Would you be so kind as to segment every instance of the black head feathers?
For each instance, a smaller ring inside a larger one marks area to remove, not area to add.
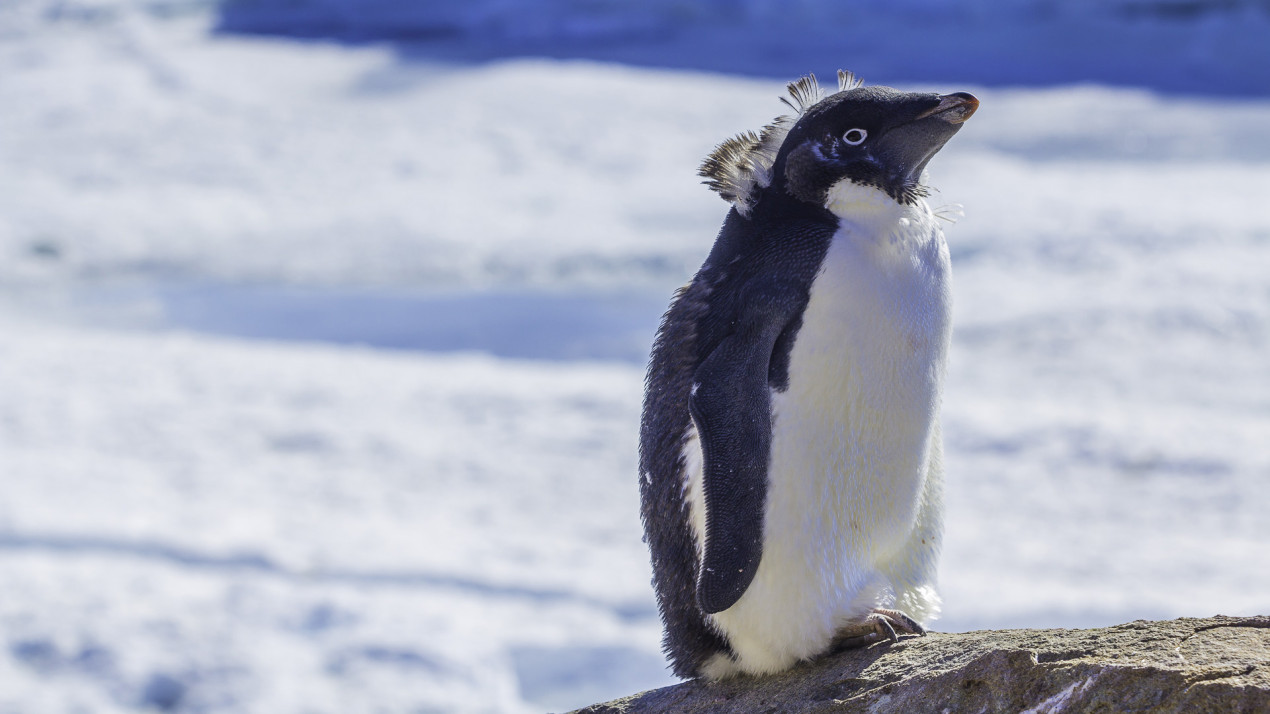
[[[823,205],[830,190],[842,181],[878,188],[900,203],[913,203],[927,193],[920,179],[927,163],[978,107],[978,101],[969,94],[906,93],[885,87],[867,87],[850,72],[838,71],[838,90],[827,97],[812,74],[787,85],[788,97],[780,97],[794,114],[778,117],[759,133],[745,132],[720,144],[698,170],[705,183],[733,205],[746,218],[767,190],[777,190],[804,202]]]

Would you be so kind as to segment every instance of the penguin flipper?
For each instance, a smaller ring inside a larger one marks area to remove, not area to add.
[[[742,596],[754,578],[762,553],[763,524],[771,437],[771,393],[769,385],[769,368],[775,343],[796,309],[796,301],[777,285],[753,291],[734,332],[721,340],[695,372],[689,406],[700,440],[704,464],[705,540],[696,589],[697,604],[709,615],[728,609]]]

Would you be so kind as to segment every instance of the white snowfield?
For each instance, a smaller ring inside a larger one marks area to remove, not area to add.
[[[664,303],[704,257],[727,207],[697,182],[695,166],[716,142],[779,114],[780,83],[685,72],[528,60],[462,66],[403,61],[386,48],[209,36],[204,15],[162,20],[126,13],[95,22],[35,23],[24,2],[0,16],[0,712],[528,712],[560,710],[668,682],[640,531],[635,466],[643,356]],[[1101,625],[1135,618],[1267,613],[1270,603],[1270,211],[1270,100],[1209,100],[1087,85],[1040,90],[937,86],[976,93],[983,107],[933,164],[934,206],[963,203],[967,217],[947,227],[955,284],[954,343],[944,409],[949,511],[941,575],[946,629]]]

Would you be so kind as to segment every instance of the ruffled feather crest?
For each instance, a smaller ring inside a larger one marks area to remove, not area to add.
[[[733,204],[741,215],[748,216],[760,190],[770,185],[772,164],[789,130],[801,115],[826,96],[814,75],[810,74],[786,86],[789,97],[779,97],[794,112],[794,116],[779,116],[759,133],[746,131],[721,143],[703,162],[697,174],[706,179],[704,183],[726,200]],[[849,71],[838,70],[838,93],[862,86],[863,82]]]

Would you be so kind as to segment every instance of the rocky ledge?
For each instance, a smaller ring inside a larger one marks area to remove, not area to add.
[[[575,714],[715,713],[792,714],[872,712],[1009,712],[1013,714],[1055,714],[1059,712],[1270,713],[1270,617],[1219,617],[1136,622],[1100,629],[1078,630],[1048,629],[937,633],[840,653],[774,676],[736,679],[717,683],[688,682],[580,709]]]

